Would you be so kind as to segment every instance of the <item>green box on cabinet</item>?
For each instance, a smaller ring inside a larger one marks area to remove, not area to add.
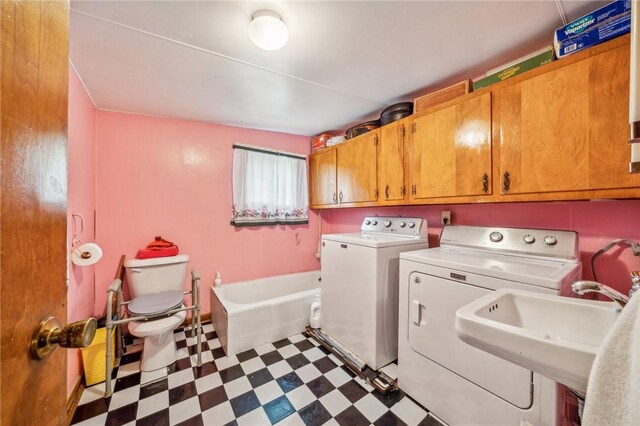
[[[481,88],[489,86],[543,65],[548,63],[554,60],[554,53],[553,48],[550,46],[541,52],[525,58],[516,63],[512,63],[501,69],[495,72],[489,71],[487,76],[474,82],[473,83],[473,91],[477,90]]]

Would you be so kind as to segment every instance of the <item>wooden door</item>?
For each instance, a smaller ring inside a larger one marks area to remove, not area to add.
[[[338,197],[339,203],[354,203],[375,202],[377,198],[376,146],[379,140],[380,131],[378,129],[352,139],[337,146],[337,165]]]
[[[444,197],[483,195],[491,193],[491,93],[486,93],[414,118],[412,126],[412,139],[409,150],[410,178],[410,200],[418,203],[425,199]]]
[[[628,140],[629,46],[625,45],[555,70],[500,89],[499,94],[500,173],[502,194],[516,194],[624,188],[640,186],[640,175],[628,174],[629,152]]]
[[[410,125],[409,118],[383,126],[380,130],[380,140],[378,145],[377,158],[378,164],[377,168],[379,196],[378,195],[379,204],[398,204],[406,199],[406,186],[404,168],[405,170],[404,160],[405,162],[404,150],[405,138],[408,134]]]
[[[329,148],[310,155],[309,158],[309,194],[311,206],[322,206],[337,204],[336,174],[336,149]]]
[[[66,351],[58,348],[48,359],[37,361],[30,358],[29,351],[30,339],[39,321],[50,315],[66,321],[66,269],[67,157],[68,2],[1,1],[1,60],[2,65],[0,127],[1,177],[0,262],[2,266],[0,277],[0,423],[4,425],[61,425],[66,423]]]

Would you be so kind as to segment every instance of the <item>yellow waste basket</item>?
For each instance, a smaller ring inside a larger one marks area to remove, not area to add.
[[[91,344],[86,348],[81,348],[84,369],[86,386],[90,386],[105,381],[106,369],[106,328],[98,328],[96,332],[95,336]],[[115,345],[115,329],[111,330],[111,354],[112,368],[115,361],[114,351]]]

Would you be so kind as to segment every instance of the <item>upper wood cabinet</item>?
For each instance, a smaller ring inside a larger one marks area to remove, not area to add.
[[[311,206],[328,206],[337,204],[336,163],[336,149],[330,148],[318,152],[309,156],[309,201]]]
[[[311,207],[321,208],[390,205],[568,200],[608,198],[640,198],[640,174],[630,174],[627,169],[630,159],[628,115],[629,95],[629,36],[623,36],[424,111],[311,156],[310,163]],[[313,157],[328,155],[327,167],[317,164]],[[321,169],[333,177],[333,181],[317,171]]]
[[[405,140],[408,136],[410,132],[410,119],[405,119],[383,126],[380,130],[380,139],[378,145],[377,157],[378,187],[379,191],[378,198],[378,204],[400,204],[406,200],[405,163]]]
[[[380,131],[376,130],[352,139],[336,146],[337,158],[337,170],[338,200],[339,204],[352,203],[360,203],[375,202],[377,198],[377,173],[376,169],[377,147]]]
[[[630,188],[640,186],[640,175],[628,174],[629,152],[628,137],[629,45],[622,45],[545,73],[503,87],[497,92],[499,104],[498,115],[500,142],[500,188],[502,194],[521,194]]]
[[[409,159],[409,190],[411,203],[423,203],[425,199],[448,197],[455,197],[491,194],[491,93],[485,93],[479,96],[465,97],[462,101],[413,118],[412,123],[412,136],[407,152]]]

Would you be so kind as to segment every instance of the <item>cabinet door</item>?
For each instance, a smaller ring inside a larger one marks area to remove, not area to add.
[[[628,142],[629,46],[622,46],[586,59],[501,89],[499,93],[500,172],[502,193],[515,194],[637,187],[640,183],[640,176],[627,173],[630,153]]]
[[[336,180],[336,149],[326,149],[309,156],[309,188],[310,206],[332,205],[337,203]]]
[[[349,203],[372,202],[377,200],[376,191],[377,182],[376,163],[376,145],[379,138],[379,130],[375,130],[343,143],[337,146],[337,159],[338,199],[340,203]]]
[[[410,198],[417,201],[430,198],[481,195],[491,194],[491,93],[486,93],[459,103],[413,119],[412,136],[409,150],[410,160]]]
[[[404,141],[409,129],[409,121],[405,119],[383,126],[380,130],[380,140],[378,146],[378,175],[379,203],[384,204],[388,203],[393,204],[405,200],[406,196],[405,185],[404,160]]]

